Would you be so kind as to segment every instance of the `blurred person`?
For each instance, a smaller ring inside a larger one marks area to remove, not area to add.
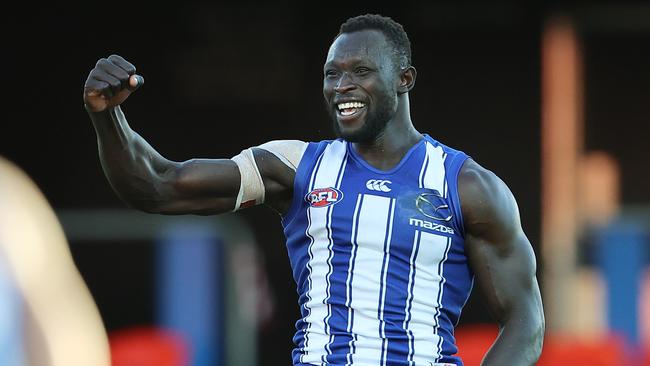
[[[21,310],[15,312],[23,318],[11,320],[16,329],[5,329],[3,334],[22,338],[14,342],[22,346],[22,350],[10,350],[21,354],[11,361],[1,358],[5,362],[17,362],[7,366],[29,365],[42,366],[109,366],[110,362],[108,338],[96,305],[73,261],[65,235],[54,212],[39,188],[23,170],[7,159],[0,157],[0,264],[3,281],[16,290],[2,294],[15,293],[16,299],[0,298],[0,304],[16,300]]]
[[[130,127],[119,105],[145,81],[132,64],[116,54],[99,60],[89,74],[84,87],[84,104],[97,134],[100,160],[106,177],[119,197],[129,206],[146,212],[162,214],[220,214],[264,203],[280,214],[302,316],[297,322],[292,357],[293,365],[345,364],[350,365],[461,365],[453,333],[475,280],[481,285],[487,308],[499,324],[500,333],[483,359],[483,365],[533,365],[541,353],[544,331],[544,315],[536,275],[535,253],[521,226],[517,203],[507,185],[497,176],[464,154],[415,129],[410,116],[409,94],[415,83],[416,71],[411,62],[410,41],[401,24],[386,16],[367,14],[345,20],[329,47],[323,70],[323,95],[338,139],[319,141],[276,140],[242,150],[236,157],[219,159],[193,159],[179,163],[165,158]]]

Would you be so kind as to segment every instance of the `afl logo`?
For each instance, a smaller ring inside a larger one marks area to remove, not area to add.
[[[332,187],[326,188],[318,188],[313,190],[305,196],[305,200],[309,203],[311,207],[326,207],[334,204],[342,200],[343,196],[342,192],[337,189]]]

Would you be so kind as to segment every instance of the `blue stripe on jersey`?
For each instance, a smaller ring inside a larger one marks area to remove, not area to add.
[[[352,297],[351,284],[353,278],[355,266],[355,261],[358,248],[357,241],[357,236],[358,232],[356,229],[359,223],[359,212],[363,202],[363,195],[359,194],[357,199],[352,218],[351,243],[350,254],[348,261],[348,269],[345,282],[345,309],[347,309],[347,314],[344,311],[341,315],[341,319],[347,316],[345,327],[345,331],[341,339],[342,344],[335,349],[339,350],[340,349],[344,351],[345,345],[350,349],[346,357],[346,365],[352,364],[352,356],[355,352],[354,341],[356,340],[356,336],[352,331],[354,323],[354,310],[351,306]]]
[[[463,246],[463,226],[457,189],[457,175],[467,156],[463,153],[450,148],[425,135],[423,140],[411,148],[398,165],[389,171],[381,171],[369,165],[343,139],[309,143],[296,173],[292,206],[283,218],[288,251],[298,292],[302,318],[296,322],[295,348],[292,356],[294,364],[403,365],[437,362],[462,363],[454,354],[456,350],[453,331],[471,289],[472,280]],[[330,204],[311,207],[304,197],[311,192],[320,192],[331,188],[339,190],[343,195]]]
[[[439,330],[443,338],[442,355],[453,355],[458,351],[453,334],[453,330],[460,320],[460,311],[468,300],[473,284],[473,275],[466,263],[463,240],[453,241],[449,249],[448,259],[444,263],[445,290],[442,294],[442,304],[452,304],[456,306],[441,309],[440,326]],[[449,173],[446,178],[447,186],[455,188],[449,190],[449,202],[455,217],[460,219],[453,221],[454,229],[461,234],[465,232],[460,203],[457,186],[459,172],[467,157],[465,154],[454,154],[444,162]],[[444,356],[438,362],[458,362],[455,358]],[[466,278],[470,279],[469,283],[461,280]]]
[[[312,269],[311,262],[313,259],[312,247],[315,240],[313,236],[309,233],[311,226],[311,218],[310,211],[307,211],[307,227],[304,234],[309,238],[309,243],[308,250],[309,260],[306,265],[309,272],[307,286],[308,284],[308,289],[305,294],[308,300],[303,303],[303,308],[307,315],[303,315],[303,319],[309,317],[311,314],[311,309],[307,305],[311,300],[310,292],[312,287],[311,277]],[[311,191],[313,189],[315,176],[319,170],[323,155],[321,154],[318,158],[314,169],[311,175],[309,186]],[[301,343],[303,344],[303,350],[308,345],[309,341],[308,335],[312,324],[305,322],[303,329],[303,339]]]
[[[380,336],[382,340],[382,352],[380,361],[381,365],[385,365],[385,361],[387,348],[386,325],[384,314],[386,290],[387,282],[386,283],[387,271],[390,257],[389,255],[392,230],[393,225],[394,205],[395,199],[390,200],[390,207],[389,209],[390,213],[387,219],[388,230],[384,240],[384,247],[380,283],[380,296],[378,300],[379,302],[378,317],[380,321]]]
[[[308,312],[306,318],[311,317],[311,308],[307,305],[311,302],[312,276],[312,268],[311,263],[314,258],[314,256],[312,248],[316,240],[314,238],[309,232],[311,228],[311,211],[307,210],[307,229],[305,230],[305,234],[309,239],[309,246],[307,250],[309,256],[309,260],[307,263],[307,269],[309,270],[308,283],[307,281],[308,289],[306,293],[308,301],[303,304],[303,308]],[[323,155],[321,154],[316,161],[316,165],[310,179],[309,186],[310,190],[314,190],[315,179],[316,175],[320,169],[321,164],[323,160]],[[309,344],[309,333],[312,323],[306,322],[306,327],[304,330],[305,338],[302,346],[306,349]]]
[[[305,320],[307,324],[301,362],[321,360],[324,364],[326,355],[329,351],[328,343],[331,342],[331,333],[329,328],[328,319],[331,313],[331,306],[328,302],[329,294],[329,276],[331,272],[332,245],[331,224],[332,205],[321,207],[311,207],[307,209],[308,225],[306,233],[309,239],[308,283],[307,302],[303,305],[308,311]],[[341,176],[347,162],[345,144],[341,142],[334,142],[328,149],[324,150],[311,177],[310,188],[339,188]],[[321,226],[313,225],[314,221],[323,224]]]
[[[332,211],[335,206],[328,206],[328,238],[329,242],[328,251],[329,251],[328,264],[329,271],[326,277],[327,287],[327,294],[324,302],[327,306],[327,315],[324,319],[326,334],[329,334],[329,341],[326,346],[326,350],[328,355],[332,354],[331,347],[335,337],[335,333],[331,331],[330,320],[332,313],[332,307],[329,301],[331,297],[331,276],[333,271],[332,260],[334,255],[333,246],[333,242],[331,224]],[[340,188],[342,176],[346,165],[347,159],[344,158],[336,178],[336,189]],[[328,362],[323,354],[322,358],[323,362]],[[337,273],[341,273],[340,269]]]
[[[406,303],[405,316],[403,327],[405,329],[408,339],[408,351],[407,358],[410,366],[413,361],[413,342],[414,336],[412,331],[409,326],[412,318],[411,311],[413,303],[413,297],[414,281],[416,269],[414,265],[419,250],[420,242],[420,232],[416,230],[412,250],[412,254],[409,261],[409,273],[408,294]]]
[[[448,257],[448,253],[451,245],[451,239],[452,238],[448,237],[445,249],[444,256],[443,260],[439,262],[438,269],[438,275],[442,278],[441,289],[438,294],[438,303],[443,304],[442,300],[442,296],[444,292],[444,287],[446,280],[443,273],[443,268],[444,264]],[[440,315],[441,309],[440,307],[436,309],[436,319],[435,334],[439,336],[437,345],[437,349],[441,351],[444,337],[440,336],[439,331],[440,327]],[[439,354],[435,361],[439,361],[442,356],[442,352],[439,352]]]

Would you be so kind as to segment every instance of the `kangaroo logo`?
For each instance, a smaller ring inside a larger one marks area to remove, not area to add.
[[[453,216],[448,205],[445,202],[439,192],[435,191],[432,193],[421,193],[416,199],[416,208],[425,216],[437,221],[443,221],[447,222],[451,220]]]

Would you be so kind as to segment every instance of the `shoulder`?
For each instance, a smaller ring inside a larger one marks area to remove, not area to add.
[[[468,158],[460,170],[459,175],[459,189],[463,195],[470,199],[465,203],[470,204],[476,204],[492,197],[496,194],[502,194],[504,189],[509,191],[504,181],[493,172],[477,163],[474,159]],[[476,201],[480,198],[479,202]]]
[[[271,140],[257,146],[256,147],[264,149],[296,149],[300,150],[305,148],[309,143],[301,140]]]
[[[493,172],[485,168],[471,158],[466,160],[459,173],[458,182],[458,188],[466,230],[475,234],[494,230],[505,231],[516,230],[519,225],[519,214],[516,201],[511,191],[504,181]]]
[[[440,148],[445,154],[450,155],[463,155],[468,156],[465,152],[434,138],[430,135],[426,133],[423,133],[424,140],[428,142],[431,146]]]
[[[273,140],[254,147],[254,148],[266,151],[272,154],[288,167],[295,171],[309,143],[299,140]]]

